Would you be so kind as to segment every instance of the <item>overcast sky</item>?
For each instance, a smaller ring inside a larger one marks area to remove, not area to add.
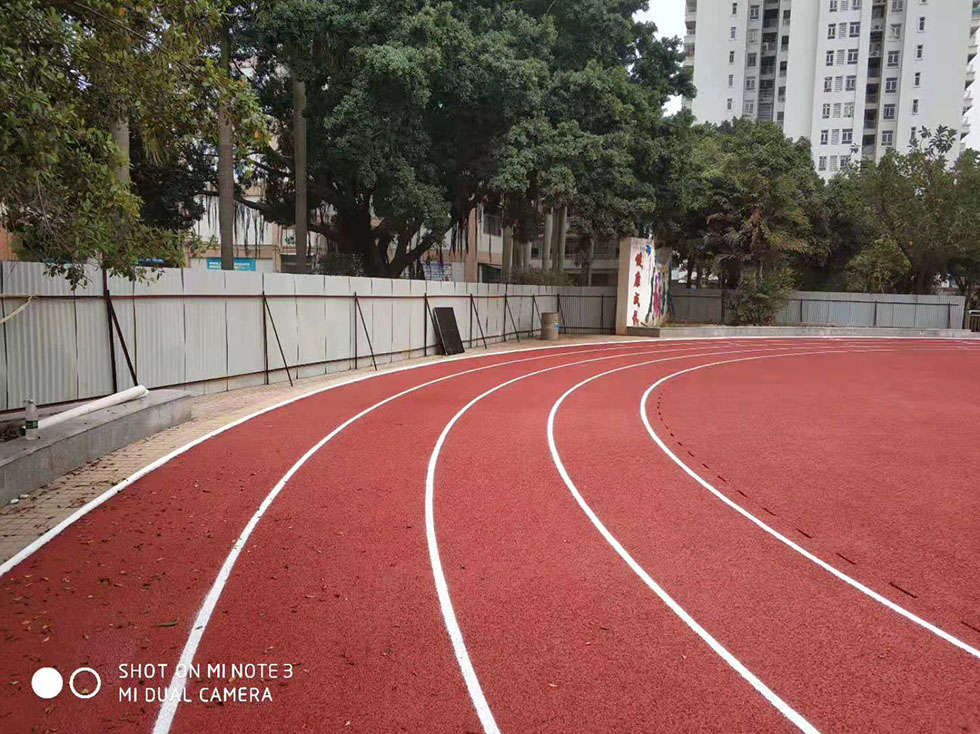
[[[654,22],[658,29],[659,34],[663,36],[677,36],[683,39],[686,32],[684,23],[685,15],[685,0],[650,0],[650,9],[637,15],[638,19]],[[974,84],[974,95],[976,102],[970,114],[971,132],[966,140],[966,144],[973,148],[980,149],[980,86]],[[671,99],[667,106],[667,112],[672,113],[680,109],[680,98]],[[977,68],[978,62],[976,58],[973,63],[973,67]]]

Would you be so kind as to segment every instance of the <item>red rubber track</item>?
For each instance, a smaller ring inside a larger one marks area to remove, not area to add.
[[[448,435],[435,476],[435,516],[443,567],[470,657],[497,722],[505,730],[783,730],[791,725],[663,605],[610,550],[570,497],[551,460],[543,430],[552,404],[566,389],[592,374],[643,360],[676,358],[596,380],[570,397],[558,416],[558,444],[566,467],[598,514],[651,574],[742,662],[813,723],[831,729],[977,727],[977,661],[851,589],[751,526],[685,475],[647,436],[637,414],[639,397],[650,383],[674,371],[719,359],[790,351],[895,348],[897,352],[790,357],[748,364],[766,364],[788,389],[815,382],[826,364],[882,365],[929,347],[950,364],[935,380],[975,368],[976,352],[950,353],[950,343],[816,340],[730,340],[635,343],[503,355],[444,363],[341,386],[262,415],[188,450],[75,523],[1,579],[0,731],[148,731],[159,707],[117,702],[116,665],[127,662],[176,663],[205,594],[235,540],[270,489],[302,454],[338,424],[392,394],[431,379],[493,363],[529,360],[463,375],[394,400],[350,425],[302,466],[260,521],[233,570],[194,659],[201,662],[292,662],[297,676],[273,683],[272,704],[198,704],[193,681],[173,723],[173,731],[343,730],[474,731],[480,728],[439,612],[424,531],[425,469],[438,434],[463,404],[500,383],[550,366],[556,369],[515,382],[474,405]],[[47,703],[30,693],[30,675],[41,664],[66,672],[85,664],[103,672],[104,690],[90,702],[65,694]],[[718,393],[723,368],[709,368],[666,384],[670,394],[688,379]],[[933,523],[920,530],[937,550],[951,547]],[[942,580],[948,610],[963,578]],[[975,543],[963,547],[964,563],[977,563]],[[944,627],[929,608],[905,606]],[[916,601],[895,590],[896,602]]]
[[[732,653],[818,729],[830,731],[901,731],[972,730],[980,724],[980,666],[976,659],[845,584],[750,523],[701,487],[651,442],[638,417],[639,396],[662,375],[642,367],[598,379],[570,396],[557,417],[557,445],[568,472],[589,504],[631,554],[694,617]],[[874,376],[896,364],[910,372],[913,361],[926,366],[942,359],[956,375],[975,374],[980,352],[952,355],[891,343],[896,352],[812,355],[741,363],[701,370],[665,383],[672,417],[686,411],[685,428],[710,422],[715,442],[710,456],[691,449],[679,428],[682,419],[669,417],[671,448],[688,463],[776,529],[790,535],[789,521],[764,512],[755,482],[764,472],[753,473],[749,465],[764,456],[766,471],[777,463],[769,446],[794,445],[793,436],[811,421],[821,422],[838,406],[839,380],[858,379],[871,391],[886,385]],[[825,485],[819,481],[825,466],[851,453],[850,441],[862,440],[869,465],[889,461],[891,443],[839,430],[807,455],[812,493]],[[839,517],[826,517],[814,544],[797,532],[795,540],[850,575],[854,567],[828,550],[843,545],[832,534]],[[764,395],[764,416],[751,418],[720,405],[731,381],[740,389]],[[874,583],[888,574],[875,567],[879,554],[870,552],[861,561],[870,568],[864,580],[890,599],[929,618],[930,610],[907,604],[916,601],[894,588]],[[837,489],[842,501],[827,512],[846,513],[852,503],[878,491],[860,481]],[[808,412],[793,413],[793,401],[779,402],[789,391],[818,392]],[[980,635],[942,619],[928,619],[974,646]],[[958,463],[933,467],[935,484],[946,482],[961,470]],[[788,498],[805,492],[778,482],[780,512],[792,506]],[[944,542],[932,536],[906,542],[927,548]],[[975,541],[961,548],[976,564],[980,551]],[[784,389],[774,390],[761,374],[778,374]],[[736,485],[725,473],[727,464],[743,469]],[[873,511],[853,523],[863,528],[875,525]],[[940,442],[940,435],[916,432],[919,442]],[[727,452],[728,440],[741,432],[738,451]],[[697,382],[712,399],[685,385],[685,378]],[[917,510],[914,502],[903,510],[911,518]],[[785,461],[801,461],[800,448]],[[960,580],[963,585],[975,585],[977,577]],[[601,418],[603,431],[589,431]],[[901,514],[900,497],[892,511]]]
[[[120,663],[167,663],[172,673],[200,604],[236,538],[272,486],[303,453],[339,423],[385,397],[428,380],[485,365],[535,358],[530,364],[557,359],[553,354],[587,352],[586,357],[613,347],[604,345],[458,360],[387,374],[331,389],[258,416],[193,447],[141,479],[76,522],[0,579],[0,670],[5,675],[0,690],[0,731],[117,731],[150,729],[157,713],[155,705],[118,704],[119,679],[113,674]],[[53,701],[42,701],[31,693],[31,675],[42,664],[67,672],[86,665],[101,672],[105,688],[94,701],[77,700],[66,692]],[[149,684],[165,687],[168,677]],[[269,631],[259,637],[275,638]]]

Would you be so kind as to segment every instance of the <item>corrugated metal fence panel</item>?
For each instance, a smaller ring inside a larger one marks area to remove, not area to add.
[[[0,410],[5,410],[16,407],[9,404],[7,391],[8,375],[6,341],[6,324],[0,324]],[[14,301],[8,302],[4,299],[0,299],[0,318],[11,312],[21,304]],[[4,286],[4,269],[0,266],[0,293],[6,293]]]
[[[371,331],[371,338],[378,365],[391,363],[392,339],[393,303],[392,299],[386,298],[384,299],[371,299],[373,308],[371,318],[367,322]],[[388,296],[392,295],[392,279],[371,278],[371,295]]]
[[[214,392],[227,389],[227,376],[229,372],[227,313],[229,299],[219,298],[192,298],[196,295],[221,296],[227,293],[224,271],[192,270],[183,271],[185,341],[184,352],[186,381],[208,381],[203,387],[203,392]]]
[[[137,371],[138,377],[138,356],[136,352],[136,313],[135,302],[132,297],[136,288],[133,282],[123,277],[117,276],[108,276],[108,283],[109,292],[113,297],[113,307],[121,334],[114,331],[114,350],[117,378],[119,390],[128,389],[136,384],[130,374],[125,357],[124,344]],[[126,298],[115,298],[115,296],[126,296]]]
[[[254,298],[225,299],[227,356],[229,377],[242,376],[234,381],[235,385],[264,383],[264,371],[266,350],[263,341],[263,321],[267,321],[261,298],[263,273],[224,271],[226,293],[234,295],[254,295]],[[270,338],[272,328],[266,323]]]
[[[182,302],[183,282],[181,270],[163,270],[155,279],[135,283],[134,295],[151,295],[160,297],[135,299],[135,318],[136,328],[135,345],[130,345],[131,353],[135,351],[137,376],[140,382],[148,387],[155,387],[180,384],[186,382],[184,347],[185,343],[184,307]]]
[[[408,359],[413,346],[411,339],[413,331],[412,322],[420,318],[423,305],[422,299],[400,298],[392,301],[392,343],[391,348],[393,352],[392,361],[398,361]],[[411,295],[412,281],[403,279],[391,281],[393,295],[404,296]],[[421,347],[421,335],[417,346]]]
[[[22,407],[25,399],[30,398],[40,404],[75,400],[78,396],[77,365],[77,348],[74,303],[70,300],[44,300],[32,302],[28,308],[6,323],[7,403],[13,408]],[[71,295],[69,283],[63,279],[45,277],[43,264],[6,261],[0,264],[4,269],[3,281],[6,293],[30,295]],[[5,314],[22,304],[5,300]]]
[[[325,314],[326,358],[331,361],[326,368],[327,372],[343,371],[352,368],[353,342],[353,300],[349,298],[332,298],[327,300]],[[324,285],[325,292],[329,295],[338,295],[349,296],[353,291],[350,278],[346,276],[325,276]]]
[[[109,348],[109,332],[107,307],[103,300],[80,299],[75,301],[75,327],[77,343],[77,394],[79,399],[89,399],[102,396],[113,392]],[[75,291],[76,295],[101,296],[103,292],[101,270],[92,265],[85,268],[87,282]],[[114,342],[119,340],[114,337]]]
[[[431,325],[427,324],[428,316],[425,311],[425,302],[422,297],[425,293],[425,282],[421,280],[408,280],[410,293],[419,298],[411,300],[411,329],[409,341],[414,351],[412,357],[421,356],[426,333],[431,341]]]
[[[285,364],[290,367],[298,363],[298,334],[297,311],[295,295],[295,275],[280,273],[263,273],[263,290],[266,295],[289,296],[285,298],[281,297],[267,298],[267,302],[272,318],[268,317],[266,349],[270,371],[270,383],[287,381],[288,377],[283,369],[285,356]]]
[[[370,351],[366,331],[373,329],[374,300],[370,299],[358,299],[359,311],[352,306],[353,319],[352,326],[354,330],[352,342],[355,346],[355,353],[357,357],[357,366],[362,367],[366,364],[370,365]],[[359,296],[367,296],[372,295],[371,278],[363,277],[350,277],[351,291]],[[371,337],[373,347],[373,334]],[[368,361],[363,361],[366,356]]]
[[[298,364],[307,365],[299,368],[299,376],[304,377],[324,374],[326,355],[326,298],[297,298],[296,305],[298,324]],[[325,276],[308,274],[295,276],[296,295],[316,295],[321,296],[325,294]]]

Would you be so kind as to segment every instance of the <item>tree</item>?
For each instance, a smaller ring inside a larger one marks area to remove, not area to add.
[[[84,278],[84,264],[93,258],[108,270],[135,278],[142,273],[141,264],[147,260],[181,263],[186,236],[143,220],[172,221],[177,211],[172,207],[149,207],[145,213],[136,192],[129,186],[130,155],[144,168],[136,185],[154,191],[154,169],[194,155],[182,134],[191,130],[198,135],[213,122],[212,110],[224,99],[250,130],[258,127],[247,91],[224,76],[202,54],[219,14],[211,1],[143,3],[137,6],[112,0],[69,1],[13,0],[0,7],[0,92],[6,104],[0,119],[0,199],[3,203],[4,226],[15,233],[18,247],[76,283]],[[138,131],[139,139],[134,146],[131,132]],[[124,148],[115,145],[110,129]]]
[[[847,173],[867,207],[879,239],[886,239],[900,250],[909,263],[907,274],[893,285],[902,292],[931,293],[957,256],[969,252],[976,235],[978,223],[975,191],[971,189],[976,183],[976,156],[966,156],[962,166],[949,166],[948,155],[955,141],[956,131],[941,127],[934,132],[924,128],[904,155],[891,149],[878,163],[867,161]]]

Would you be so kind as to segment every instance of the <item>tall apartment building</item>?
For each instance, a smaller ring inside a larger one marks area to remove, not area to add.
[[[977,51],[976,31],[980,25],[980,0],[686,0],[686,64],[693,67],[697,97],[684,103],[700,122],[719,122],[736,117],[777,122],[790,138],[807,137],[811,142],[815,166],[824,177],[831,176],[858,151],[865,158],[878,159],[890,148],[905,149],[916,130],[943,125],[958,130],[960,140],[969,133],[969,124],[963,118],[972,106],[970,88],[976,72],[968,68]],[[950,156],[958,155],[959,141]]]

